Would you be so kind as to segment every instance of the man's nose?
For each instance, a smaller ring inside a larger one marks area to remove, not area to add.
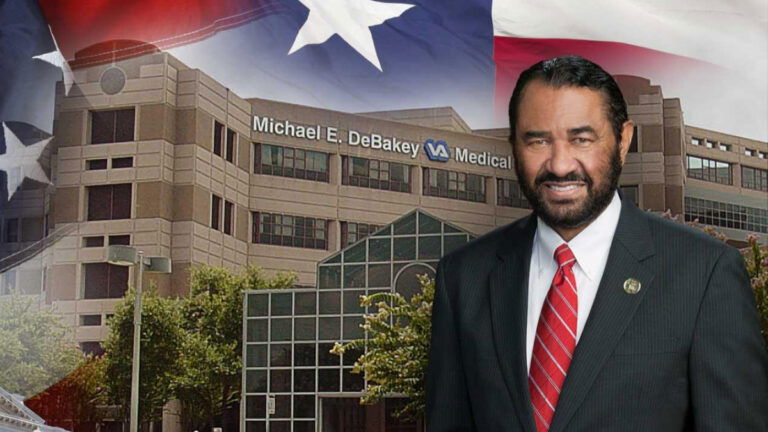
[[[579,164],[573,153],[570,142],[558,140],[553,143],[549,160],[547,161],[548,165],[547,169],[553,174],[559,177],[563,177],[572,172],[579,172]]]

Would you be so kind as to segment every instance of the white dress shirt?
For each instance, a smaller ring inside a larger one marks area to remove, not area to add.
[[[619,219],[621,207],[621,201],[616,191],[611,201],[604,211],[582,231],[569,242],[567,242],[576,259],[576,263],[573,267],[577,287],[578,303],[576,342],[578,342],[595,298],[606,264],[610,248]],[[536,331],[541,311],[557,269],[557,264],[554,258],[554,250],[564,242],[560,235],[539,218],[533,244],[529,273],[526,344],[527,364],[529,369],[531,360]]]

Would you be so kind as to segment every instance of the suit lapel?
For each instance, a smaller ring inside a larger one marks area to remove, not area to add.
[[[527,382],[528,375],[525,355],[526,343],[526,329],[528,274],[532,246],[536,225],[536,217],[530,216],[518,229],[511,231],[506,237],[504,243],[498,252],[499,262],[490,275],[490,300],[493,335],[501,370],[516,411],[517,416],[523,428],[530,432],[535,431]]]
[[[639,209],[624,199],[620,219],[611,246],[606,266],[588,319],[575,351],[556,409],[550,428],[551,432],[562,432],[584,399],[600,370],[624,332],[651,285],[655,275],[654,271],[643,261],[654,253],[646,220]],[[624,282],[629,278],[637,279],[641,284],[641,290],[635,294],[625,293]]]

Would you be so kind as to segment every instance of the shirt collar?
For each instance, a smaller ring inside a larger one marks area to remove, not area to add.
[[[608,254],[618,222],[621,210],[621,200],[618,196],[618,192],[614,192],[614,196],[609,204],[597,218],[591,222],[588,226],[569,242],[567,242],[576,259],[577,264],[584,272],[590,280],[594,281],[601,266]],[[556,231],[538,218],[535,245],[537,243],[538,271],[542,271],[544,264],[553,260],[554,252],[564,241]]]

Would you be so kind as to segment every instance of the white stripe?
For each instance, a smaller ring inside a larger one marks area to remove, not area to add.
[[[560,316],[557,312],[553,305],[551,303],[548,298],[546,299],[545,300],[545,304],[549,306],[557,317],[563,324],[564,326],[568,331],[575,340],[577,338],[576,337],[575,333],[571,330],[569,326]]]
[[[735,69],[748,67],[747,57],[755,58],[754,68],[765,72],[764,55],[766,46],[764,28],[766,13],[764,2],[752,1],[738,1],[692,2],[684,0],[650,1],[616,1],[582,0],[575,9],[572,2],[567,0],[553,0],[534,2],[518,1],[493,1],[492,6],[492,19],[495,36],[506,36],[532,38],[553,38],[620,42],[699,59],[723,66],[728,65]],[[601,16],[600,25],[583,25],[593,21],[595,16]],[[700,44],[704,39],[708,44]]]
[[[567,275],[563,274],[564,279],[566,280],[573,291],[578,297],[578,292],[576,288],[571,282]],[[575,275],[574,276],[575,278]]]
[[[529,380],[536,388],[541,395],[544,400],[547,404],[552,410],[552,411],[556,411],[554,407],[542,390],[536,382],[534,377],[532,375],[529,379]]]
[[[570,259],[559,264],[559,268],[561,268],[566,265],[576,260],[575,259],[575,258],[571,259]]]
[[[567,355],[569,359],[572,359],[572,355],[570,350],[562,343],[557,335],[554,331],[546,322],[547,321],[542,321],[551,334],[553,335],[556,341]]]
[[[568,308],[572,313],[575,317],[578,317],[577,313],[573,306],[571,305],[569,301],[560,290],[557,286],[553,284],[551,288],[553,290],[557,293],[557,295],[561,297]]]
[[[549,428],[549,424],[535,406],[533,406],[533,409],[536,415],[538,416],[542,423],[544,423],[544,424],[547,429]]]
[[[557,385],[549,374],[540,362],[536,357],[535,355],[532,355],[532,359],[533,359],[535,363],[544,374],[545,378],[555,387],[558,393],[559,394],[561,390],[559,386]]]
[[[541,338],[537,335],[536,334],[536,338],[541,346],[549,356],[557,367],[562,373],[564,376],[567,375],[565,371],[559,364],[557,360],[554,356],[548,349]]]

